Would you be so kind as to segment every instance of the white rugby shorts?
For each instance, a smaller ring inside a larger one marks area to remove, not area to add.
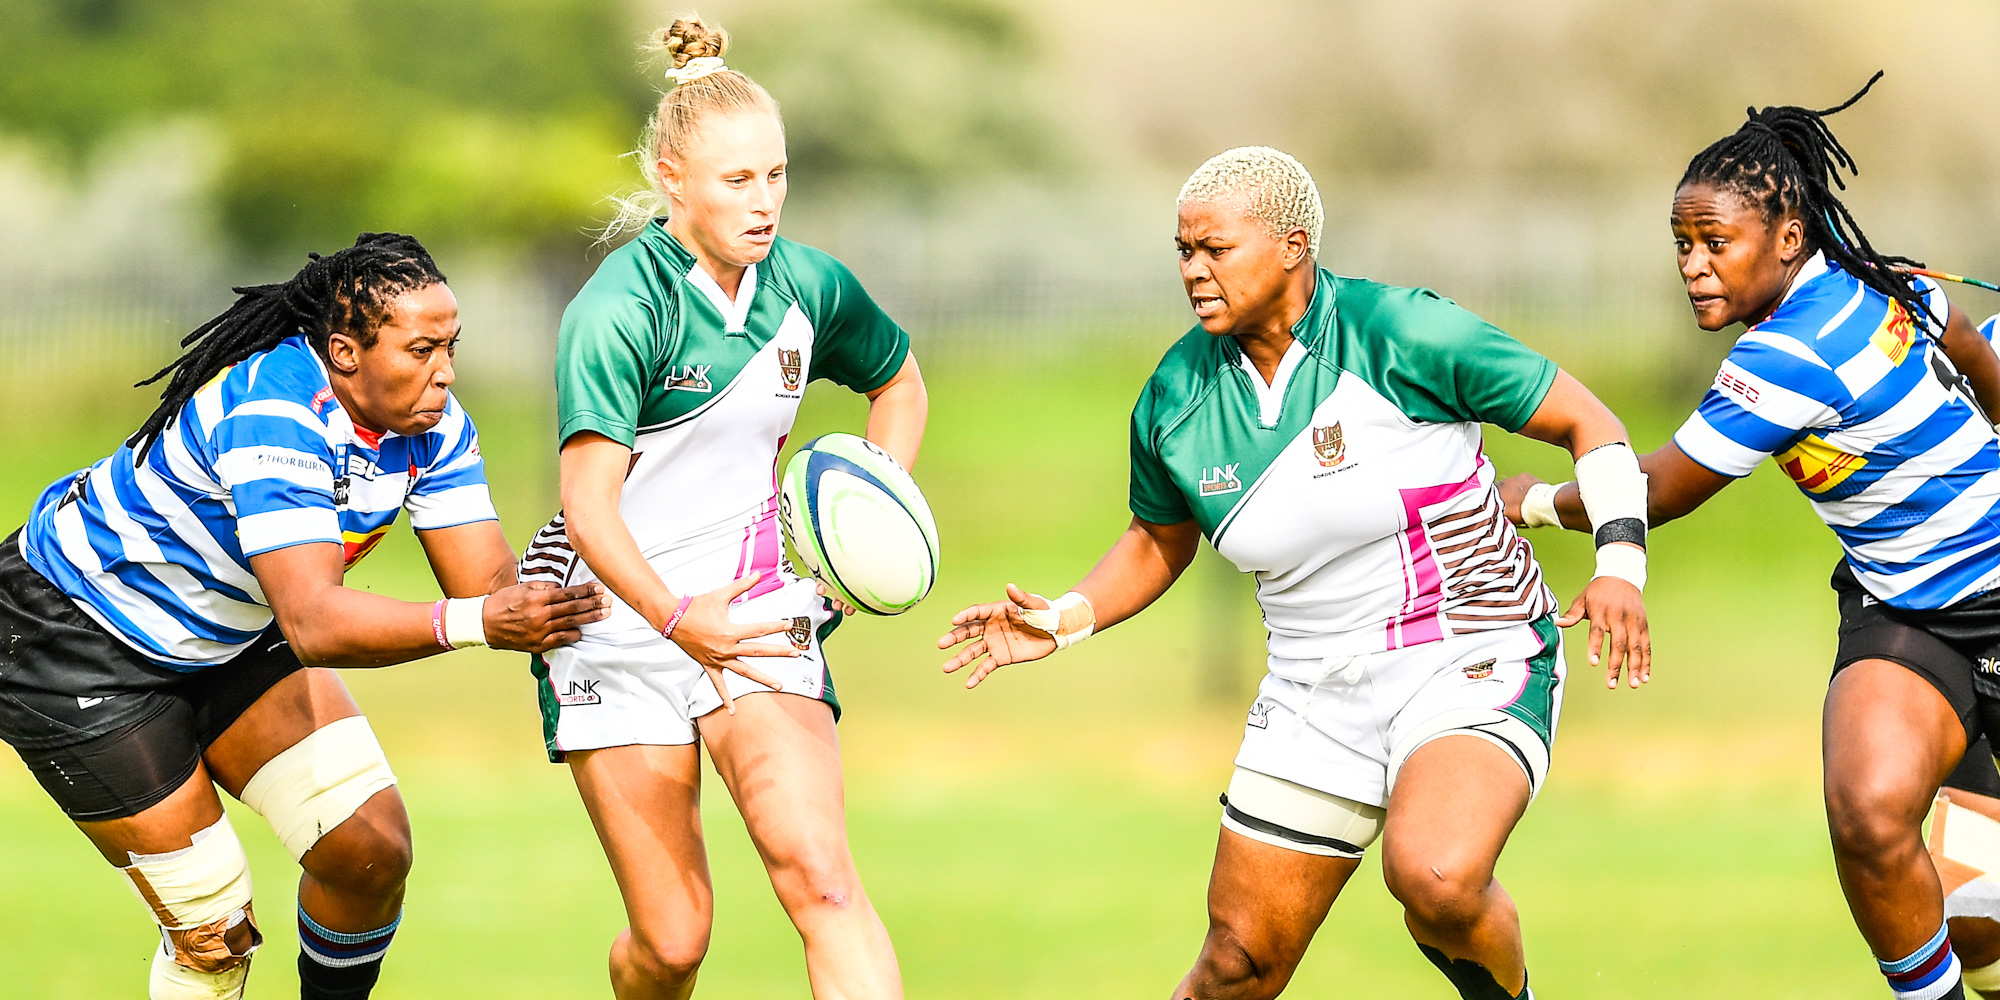
[[[546,747],[552,761],[561,762],[566,752],[629,745],[687,745],[697,740],[696,720],[724,705],[706,671],[676,644],[649,629],[587,630],[580,642],[537,656],[534,665]],[[816,591],[815,581],[786,575],[789,581],[779,589],[731,605],[730,618],[738,623],[789,619],[792,629],[747,641],[798,650],[799,657],[757,657],[750,663],[783,686],[781,691],[827,702],[838,719],[840,708],[819,640],[834,615]],[[732,698],[773,690],[729,670],[722,673]]]
[[[1270,658],[1270,669],[1251,708],[1236,766],[1368,805],[1386,806],[1397,768],[1420,746],[1445,734],[1463,732],[1487,739],[1511,753],[1529,777],[1531,793],[1538,792],[1545,777],[1561,704],[1564,669],[1560,633],[1549,616],[1533,622],[1456,636],[1387,651],[1314,660]]]

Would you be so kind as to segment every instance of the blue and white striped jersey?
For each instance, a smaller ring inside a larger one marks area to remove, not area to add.
[[[1838,536],[1856,576],[1870,593],[1891,606],[1909,609],[1943,608],[2000,584],[2000,443],[1936,339],[1942,331],[1816,254],[1793,282],[1774,314],[1741,335],[1698,409],[1675,435],[1674,441],[1690,458],[1719,473],[1741,478],[1766,456],[1772,456]],[[1938,321],[1948,317],[1950,304],[1936,283],[1917,278]]]
[[[321,358],[297,335],[227,370],[194,395],[140,463],[130,446],[48,487],[37,500],[20,542],[30,564],[112,634],[164,667],[189,672],[230,660],[272,623],[272,614],[248,561],[257,554],[304,543],[342,543],[350,567],[378,543],[405,507],[416,529],[435,529],[495,518],[473,425],[454,398],[433,430],[414,437],[373,433],[355,426],[332,392]]]

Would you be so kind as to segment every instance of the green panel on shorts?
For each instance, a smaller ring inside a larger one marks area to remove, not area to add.
[[[815,632],[821,645],[821,654],[823,658],[823,687],[820,699],[830,706],[836,724],[840,719],[844,710],[836,694],[830,668],[824,661],[826,654],[824,646],[825,641],[839,626],[846,617],[836,612]]]
[[[1555,662],[1560,646],[1560,633],[1554,624],[1552,615],[1546,615],[1531,623],[1531,627],[1543,642],[1543,650],[1528,661],[1528,678],[1519,697],[1501,711],[1529,725],[1546,745],[1552,747],[1555,724],[1555,696],[1560,680],[1555,671]]]
[[[549,670],[541,654],[531,654],[531,673],[536,680],[537,702],[542,719],[545,748],[551,763],[565,763],[565,754],[557,747],[557,729],[560,707],[549,678]]]

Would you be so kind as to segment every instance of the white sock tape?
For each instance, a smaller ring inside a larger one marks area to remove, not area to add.
[[[1557,492],[1563,484],[1538,483],[1530,487],[1521,505],[1521,512],[1524,527],[1532,528],[1543,527],[1562,527],[1561,520],[1555,504]]]
[[[1095,617],[1093,609],[1083,594],[1072,591],[1050,601],[1047,609],[1022,609],[1022,619],[1031,627],[1048,634],[1054,639],[1058,650],[1067,648],[1088,638],[1094,631]]]
[[[483,608],[486,597],[449,599],[445,603],[443,618],[446,640],[453,649],[484,646],[488,644],[484,629]]]

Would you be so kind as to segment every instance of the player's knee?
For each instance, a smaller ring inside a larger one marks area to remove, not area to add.
[[[788,911],[794,913],[816,908],[846,909],[858,902],[860,892],[851,861],[843,850],[810,847],[773,856],[769,863],[771,879],[778,896]]]
[[[163,933],[154,950],[149,992],[153,1000],[180,1000],[239,995],[251,956],[263,942],[251,907],[251,881],[247,858],[226,816],[194,835],[188,848],[152,855],[133,855],[129,866],[122,869],[136,894],[147,904]]]
[[[684,983],[695,976],[705,958],[708,942],[706,936],[657,938],[628,933],[620,943],[626,961],[639,976],[656,983],[672,986]]]
[[[1469,931],[1484,915],[1490,902],[1491,875],[1484,866],[1442,860],[1432,863],[1417,860],[1385,862],[1385,881],[1392,895],[1402,904],[1413,919],[1436,931],[1451,934]]]
[[[1212,926],[1203,944],[1192,979],[1204,992],[1248,1000],[1265,1000],[1280,994],[1296,967],[1296,959],[1274,954],[1261,954],[1226,926]]]
[[[1830,838],[1836,855],[1865,862],[1886,861],[1908,851],[1921,851],[1920,814],[1912,818],[1905,801],[1909,796],[1896,780],[1850,781],[1828,786],[1826,796]]]
[[[386,897],[401,889],[413,866],[413,847],[409,827],[400,808],[363,808],[320,839],[301,859],[302,866],[318,881],[350,893],[373,897]]]

